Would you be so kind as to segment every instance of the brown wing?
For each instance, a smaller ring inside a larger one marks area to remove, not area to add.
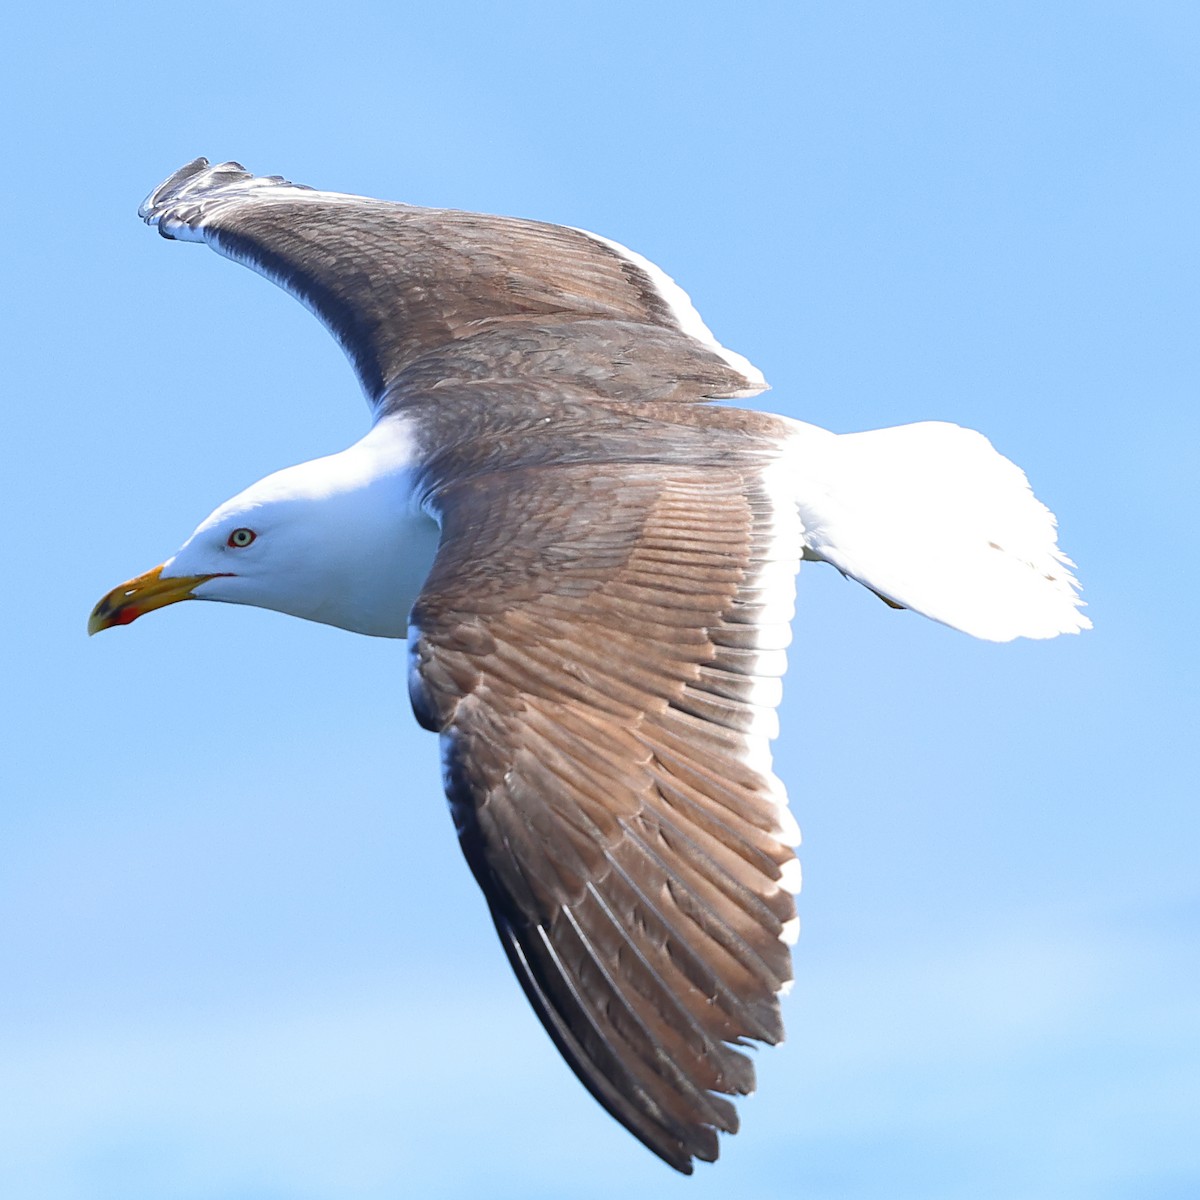
[[[487,900],[511,963],[551,1037],[592,1094],[648,1147],[681,1172],[717,1156],[717,1131],[735,1132],[738,1118],[728,1097],[753,1091],[754,1067],[740,1048],[751,1038],[775,1044],[783,1035],[777,995],[791,978],[789,945],[795,934],[795,828],[768,760],[792,607],[799,534],[776,512],[762,482],[735,471],[624,465],[543,467],[477,477],[441,494],[444,540],[411,619],[410,690],[419,721],[442,734],[447,793],[464,852]]]
[[[620,246],[575,229],[516,219],[417,207],[304,188],[277,177],[254,177],[235,162],[215,165],[198,158],[160,184],[138,211],[167,238],[201,241],[267,276],[305,303],[326,324],[350,358],[372,405],[442,380],[538,377],[580,387],[601,398],[635,400],[690,400],[755,394],[767,385],[747,361],[718,345],[681,291],[656,267]]]

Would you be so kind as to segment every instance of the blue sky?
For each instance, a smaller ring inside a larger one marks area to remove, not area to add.
[[[382,1200],[393,1197],[598,1198],[1177,1200],[1200,1193],[1195,640],[1197,573],[1197,8],[1184,4],[630,4],[53,5],[4,17],[6,361],[0,475],[6,587],[0,834],[0,1194],[50,1200]],[[777,765],[805,833],[803,923],[785,1047],[759,1054],[760,1088],[717,1167],[677,1179],[604,1115],[559,1061],[510,976],[459,852],[440,793],[435,742],[410,720],[400,647],[245,609],[187,604],[89,642],[83,624],[100,593],[163,559],[216,503],[272,469],[348,445],[365,429],[366,410],[337,347],[288,296],[201,248],[164,243],[136,220],[136,204],[160,178],[199,153],[335,190],[548,219],[596,230],[644,253],[681,281],[720,340],[757,363],[774,386],[761,405],[842,431],[939,417],[979,428],[1028,471],[1079,565],[1096,631],[1049,644],[985,645],[886,607],[826,569],[804,571]]]

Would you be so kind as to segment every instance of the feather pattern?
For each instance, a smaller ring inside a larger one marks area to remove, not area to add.
[[[784,544],[771,527],[771,504],[752,468],[708,471],[639,463],[616,476],[570,466],[484,475],[439,492],[443,545],[411,619],[413,706],[424,723],[442,733],[447,791],[464,852],[487,897],[511,961],[548,1031],[591,1092],[644,1143],[679,1170],[717,1156],[717,1132],[737,1129],[736,1111],[726,1097],[753,1090],[753,1066],[739,1048],[751,1039],[777,1043],[783,1035],[777,996],[791,978],[788,932],[795,920],[790,822],[781,820],[778,781],[770,774],[768,749],[777,680],[721,665],[720,646],[763,617],[790,617],[799,539]],[[672,580],[664,586],[661,555],[677,552]]]
[[[324,322],[352,361],[370,403],[379,410],[386,392],[413,393],[448,380],[523,378],[532,371],[598,397],[631,400],[682,400],[753,395],[767,386],[759,371],[715,341],[682,291],[657,267],[615,243],[580,230],[517,219],[408,205],[310,189],[276,177],[256,177],[234,162],[212,165],[199,158],[181,168],[151,193],[138,212],[166,238],[205,242],[223,255],[249,266],[294,295]]]

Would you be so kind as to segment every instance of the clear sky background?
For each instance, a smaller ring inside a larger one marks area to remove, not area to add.
[[[1189,3],[345,3],[47,5],[2,18],[4,353],[0,489],[6,610],[0,667],[0,1194],[30,1200],[384,1200],[400,1198],[864,1200],[1188,1200],[1200,1194],[1200,905],[1196,763],[1198,120],[1199,9]],[[215,504],[272,469],[345,446],[365,430],[366,408],[336,346],[294,300],[200,247],[162,242],[134,214],[157,181],[199,153],[325,188],[583,225],[636,248],[681,281],[721,341],[751,358],[774,384],[761,405],[842,431],[941,417],[979,428],[1028,471],[1079,565],[1096,631],[1051,643],[982,644],[884,605],[823,567],[804,570],[777,764],[805,832],[803,922],[785,1047],[759,1053],[760,1085],[719,1165],[679,1179],[605,1116],[561,1063],[512,979],[457,846],[439,787],[436,742],[410,719],[401,647],[246,609],[186,604],[89,642],[84,620],[103,591],[164,559]]]

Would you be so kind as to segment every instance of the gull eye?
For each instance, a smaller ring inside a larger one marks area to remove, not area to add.
[[[245,548],[255,541],[257,535],[254,531],[248,528],[240,528],[233,531],[229,536],[227,541],[227,545],[232,548]]]

